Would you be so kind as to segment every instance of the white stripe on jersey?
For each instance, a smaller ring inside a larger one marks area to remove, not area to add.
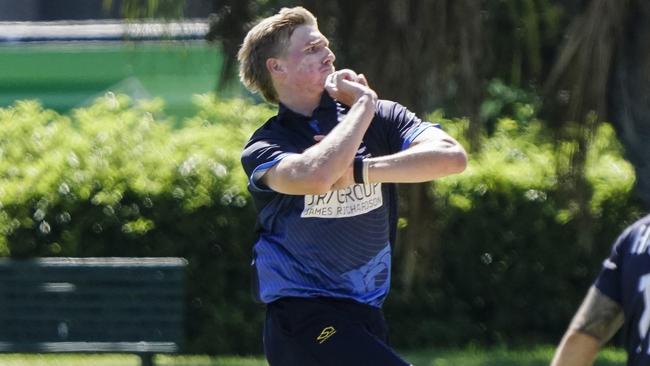
[[[641,254],[648,251],[648,248],[650,244],[650,227],[646,225],[642,225],[638,233],[637,238],[631,248],[631,254]]]

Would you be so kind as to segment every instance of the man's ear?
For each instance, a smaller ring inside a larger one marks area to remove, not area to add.
[[[286,72],[282,64],[279,59],[275,58],[268,58],[266,61],[266,66],[269,73],[274,74],[278,74]]]

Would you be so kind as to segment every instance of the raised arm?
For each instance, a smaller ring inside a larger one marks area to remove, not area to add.
[[[564,335],[551,363],[551,366],[592,366],[600,348],[613,336],[623,323],[623,311],[619,304],[600,292],[596,287],[592,286],[586,296],[581,306],[576,313],[568,329]]]
[[[462,172],[467,166],[467,156],[461,145],[453,138],[438,128],[427,128],[419,134],[408,149],[391,155],[369,158],[368,178],[370,182],[412,183],[429,181],[449,175]]]
[[[356,74],[344,70],[331,75],[326,84],[327,91],[335,98],[349,101],[351,109],[343,121],[318,143],[301,153],[289,155],[266,172],[261,181],[275,191],[287,194],[320,194],[330,191],[338,180],[348,170],[365,133],[374,115],[375,109],[376,95],[374,91],[368,87],[363,76],[359,80]]]

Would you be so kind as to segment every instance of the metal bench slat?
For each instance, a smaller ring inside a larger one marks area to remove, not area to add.
[[[179,351],[178,344],[171,342],[41,342],[35,343],[13,342],[0,342],[0,352],[34,352],[38,353],[57,352],[84,353],[84,352],[145,353],[173,353]]]
[[[146,354],[151,353],[172,353],[178,351],[183,342],[184,298],[184,270],[188,262],[181,258],[50,258],[27,260],[15,260],[0,257],[0,352],[118,352]]]

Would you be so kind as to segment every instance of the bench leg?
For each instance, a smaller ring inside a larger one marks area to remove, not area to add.
[[[143,354],[139,354],[139,355],[141,359],[141,366],[154,366],[153,357],[154,355],[151,353],[141,353]]]

